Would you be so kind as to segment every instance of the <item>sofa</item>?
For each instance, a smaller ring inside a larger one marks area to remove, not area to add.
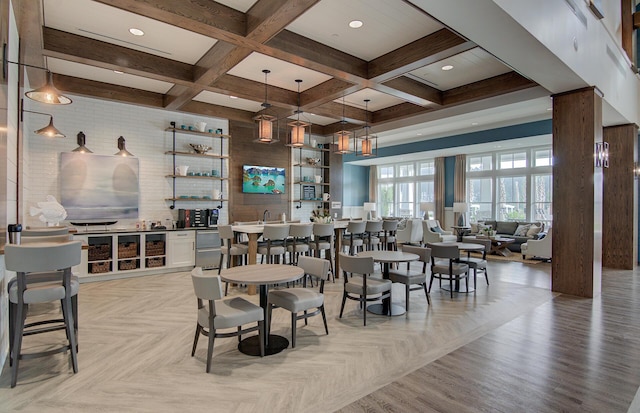
[[[544,224],[537,222],[509,221],[497,221],[488,220],[471,224],[471,232],[465,235],[470,236],[478,235],[481,232],[483,227],[489,227],[496,231],[496,236],[515,239],[515,243],[509,244],[507,248],[513,252],[521,252],[521,245],[532,239],[538,239],[545,235],[544,231]]]

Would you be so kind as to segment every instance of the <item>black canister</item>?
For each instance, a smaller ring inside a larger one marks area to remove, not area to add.
[[[21,224],[10,224],[9,226],[8,224],[8,229],[9,243],[12,244],[20,244],[21,234],[22,228]]]

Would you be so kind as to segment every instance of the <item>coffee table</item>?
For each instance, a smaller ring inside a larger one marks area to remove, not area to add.
[[[500,255],[506,257],[510,256],[513,253],[507,248],[509,244],[515,243],[515,239],[509,238],[496,237],[491,239],[491,249],[490,254]]]

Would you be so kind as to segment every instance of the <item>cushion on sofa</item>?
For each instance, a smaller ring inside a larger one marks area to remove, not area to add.
[[[528,237],[532,238],[536,238],[539,233],[541,232],[542,228],[533,224],[532,224],[529,229],[526,235]]]
[[[528,232],[531,227],[531,224],[527,224],[525,225],[518,225],[514,233],[512,234],[515,236],[526,237]]]
[[[496,230],[498,234],[510,234],[508,235],[514,234],[518,226],[518,223],[516,222],[497,221],[497,223]]]

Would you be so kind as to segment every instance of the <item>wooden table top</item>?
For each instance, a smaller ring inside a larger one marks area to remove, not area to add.
[[[399,262],[406,262],[418,260],[419,256],[416,254],[399,251],[373,250],[371,251],[364,251],[357,254],[358,257],[373,257],[376,262],[388,263]]]
[[[278,264],[253,264],[234,267],[221,270],[221,280],[229,282],[256,285],[281,283],[294,281],[300,278],[304,275],[303,269],[297,266]]]

